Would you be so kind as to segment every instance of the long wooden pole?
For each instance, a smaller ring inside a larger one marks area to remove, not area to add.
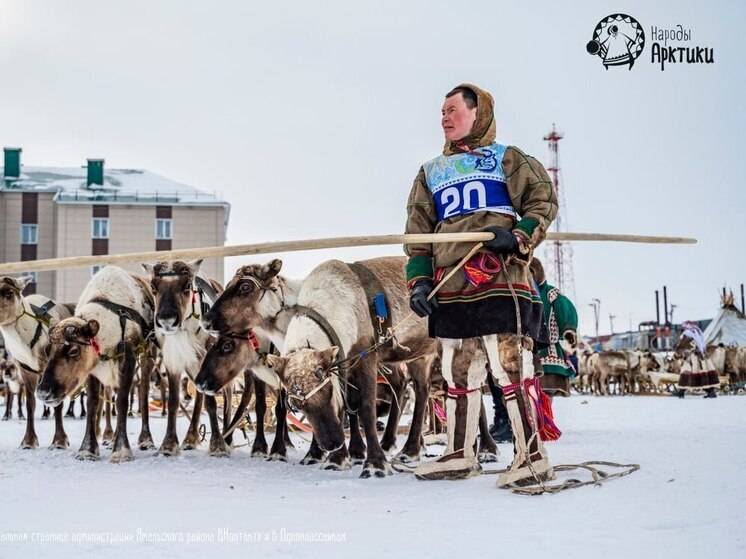
[[[143,263],[167,260],[190,260],[200,258],[214,258],[335,248],[383,245],[395,245],[419,243],[472,242],[486,241],[494,238],[491,233],[480,232],[476,233],[419,234],[340,237],[305,240],[283,241],[229,246],[207,247],[162,251],[154,251],[113,255],[79,256],[0,264],[0,274],[4,275],[35,271],[57,270],[67,268],[129,263]],[[657,244],[695,244],[697,239],[678,237],[664,237],[586,233],[555,233],[549,232],[546,240],[567,242],[590,241],[623,242]]]

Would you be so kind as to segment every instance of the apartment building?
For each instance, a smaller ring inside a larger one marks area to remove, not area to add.
[[[177,182],[145,170],[125,169],[106,169],[104,159],[88,159],[85,166],[64,168],[28,167],[21,164],[22,148],[4,148],[4,165],[0,182],[0,262],[11,262],[73,256],[100,255],[224,245],[231,206],[216,195]],[[35,279],[25,293],[43,293],[60,302],[74,302],[99,266],[32,273]],[[201,269],[209,276],[222,281],[224,269],[221,259],[205,259]],[[142,272],[138,263],[122,266],[131,271]]]

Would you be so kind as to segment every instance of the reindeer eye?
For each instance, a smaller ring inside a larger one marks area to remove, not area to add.
[[[324,369],[322,367],[318,367],[314,373],[317,379],[321,381],[322,380],[324,379],[325,373]]]
[[[232,351],[234,347],[234,343],[231,341],[227,341],[223,343],[222,348],[222,352],[224,353],[228,353]]]
[[[71,346],[68,352],[68,357],[72,358],[76,358],[79,357],[80,353],[80,349],[76,346]]]
[[[191,286],[188,286],[184,288],[183,291],[184,294],[187,295],[191,294],[192,291]]]
[[[239,287],[239,294],[247,294],[251,292],[253,288],[253,284],[248,282],[243,282]]]

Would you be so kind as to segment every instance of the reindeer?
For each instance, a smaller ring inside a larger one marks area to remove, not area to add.
[[[216,334],[230,334],[245,338],[249,331],[254,331],[262,347],[259,352],[267,352],[270,342],[279,349],[283,348],[288,326],[295,314],[301,282],[291,280],[279,274],[283,263],[276,259],[264,265],[255,264],[239,268],[221,296],[210,311],[203,319],[203,326]],[[394,461],[409,462],[419,460],[424,447],[422,443],[422,429],[429,405],[430,375],[431,363],[437,358],[434,350],[410,361],[407,366],[416,396],[412,422],[409,435],[401,451],[395,456]],[[206,374],[200,378],[204,381],[210,373],[225,382],[240,373],[240,369],[230,364],[230,355],[221,355],[222,364],[218,366],[216,358],[210,367],[202,367]],[[400,414],[399,399],[392,408],[381,444],[382,449],[387,453],[395,450],[396,432]],[[497,448],[488,433],[488,425],[485,415],[479,454],[484,461],[496,460]],[[325,454],[318,446],[314,440],[308,453],[300,463],[305,464],[319,463]],[[258,376],[272,386],[277,386],[281,383],[275,372],[265,367],[257,370]],[[364,446],[361,440],[353,444],[350,452],[353,462],[362,463],[364,459]],[[279,407],[285,397],[278,399],[277,417],[284,417],[285,409]],[[351,432],[356,433],[357,417],[351,417]],[[258,395],[262,384],[261,380],[257,384]],[[434,349],[434,341],[430,340],[430,347]],[[273,449],[277,448],[277,437]],[[220,371],[228,371],[227,375]]]
[[[266,364],[269,346],[262,350],[256,337],[247,334],[246,336],[230,335],[220,336],[207,352],[195,381],[198,392],[212,397],[242,374],[244,379],[244,393],[236,416],[244,413],[253,388],[256,395],[256,434],[251,451],[251,457],[283,461],[287,460],[287,446],[292,447],[287,431],[287,425],[285,419],[287,411],[284,392],[281,388],[279,378]],[[277,427],[273,444],[268,455],[264,427],[266,411],[266,391],[268,387],[277,393],[275,412],[277,419]],[[211,420],[211,432],[218,432],[218,423]]]
[[[376,340],[376,332],[370,318],[369,296],[365,287],[366,276],[345,263],[335,260],[321,264],[305,279],[298,295],[298,303],[289,324],[281,357],[270,355],[266,359],[280,377],[288,392],[288,398],[306,413],[314,431],[314,438],[309,454],[315,458],[322,452],[329,452],[328,467],[332,469],[348,469],[350,459],[364,459],[362,477],[385,477],[391,471],[376,433],[376,380],[381,364],[411,363],[423,357],[435,358],[436,341],[428,337],[426,320],[418,319],[400,322],[409,313],[408,296],[404,275],[405,257],[387,257],[356,262],[375,278],[386,295],[392,322],[399,325],[395,339],[372,352],[362,355]],[[342,414],[350,413],[350,434],[349,453],[345,443]],[[359,431],[358,419],[362,425],[367,443],[367,454]],[[423,417],[417,422],[421,430]]]
[[[206,279],[198,273],[202,259],[190,262],[166,261],[142,265],[150,277],[150,283],[155,299],[155,325],[156,339],[161,349],[162,364],[168,375],[168,415],[166,435],[157,453],[170,456],[179,454],[179,443],[176,431],[176,421],[181,400],[181,380],[183,372],[194,382],[206,351],[213,343],[209,333],[200,327],[200,318],[222,290],[222,286],[214,281]],[[209,451],[210,456],[229,456],[231,437],[224,441],[217,424],[217,407],[214,395],[208,395],[204,402],[212,424]],[[203,393],[198,391],[194,404],[191,421],[180,449],[189,450],[197,448],[200,442],[199,423],[203,400]],[[232,390],[226,389],[224,393],[224,421],[226,426],[230,419]]]
[[[2,376],[4,383],[5,401],[6,409],[2,419],[7,420],[12,419],[12,408],[14,396],[17,395],[18,401],[18,419],[24,419],[23,408],[23,401],[25,389],[17,364],[12,359],[5,359],[0,362],[0,375]]]
[[[631,364],[632,354],[626,351],[603,351],[589,356],[587,364],[591,372],[591,382],[596,394],[605,396],[609,395],[609,385],[612,380],[617,380],[620,392],[623,396],[626,388],[631,384],[632,374]]]
[[[287,447],[292,446],[287,433],[286,414],[286,394],[281,385],[279,376],[266,365],[266,355],[273,352],[275,346],[282,349],[287,326],[293,313],[287,307],[295,304],[300,283],[278,275],[282,265],[281,260],[274,260],[265,265],[251,265],[240,268],[208,313],[203,316],[202,326],[219,339],[207,355],[195,383],[198,390],[212,395],[231,382],[243,371],[246,384],[253,383],[256,396],[256,435],[251,452],[252,457],[267,457],[271,460],[285,461],[287,457]],[[264,430],[267,387],[278,392],[275,408],[277,428],[272,446],[268,453]]]
[[[113,266],[107,266],[94,276],[81,294],[74,317],[64,319],[50,329],[50,355],[36,391],[37,397],[51,405],[56,405],[86,382],[88,412],[84,437],[77,455],[77,459],[99,459],[97,435],[101,400],[101,387],[116,389],[116,429],[111,460],[115,463],[131,460],[133,456],[127,433],[127,414],[129,394],[135,371],[136,354],[143,358],[150,352],[147,342],[153,319],[153,299],[146,279]],[[154,448],[149,426],[147,401],[149,384],[143,382],[140,389],[142,424],[138,444],[141,449]],[[143,376],[149,379],[151,360],[142,359]]]
[[[26,431],[20,447],[24,449],[36,448],[39,444],[34,425],[34,416],[36,401],[33,395],[39,381],[39,375],[46,365],[50,326],[62,319],[70,317],[74,311],[74,306],[59,304],[41,295],[22,296],[22,292],[31,280],[30,275],[20,278],[0,277],[0,331],[4,338],[6,347],[21,369],[20,373],[26,391]],[[63,410],[61,401],[54,409],[55,423],[55,434],[49,449],[64,449],[70,445],[63,424]]]

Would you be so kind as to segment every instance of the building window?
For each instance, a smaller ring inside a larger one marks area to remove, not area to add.
[[[20,240],[21,244],[34,245],[38,244],[38,225],[34,224],[21,224]]]
[[[97,239],[109,239],[109,218],[92,218],[92,238]]]
[[[173,238],[172,223],[172,219],[156,219],[155,238],[161,240],[169,240]]]
[[[101,265],[93,265],[91,269],[91,276],[94,276],[105,266]]]

